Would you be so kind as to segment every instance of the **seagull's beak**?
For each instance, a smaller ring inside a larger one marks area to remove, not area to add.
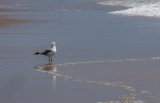
[[[55,45],[56,46],[58,46],[57,42]]]

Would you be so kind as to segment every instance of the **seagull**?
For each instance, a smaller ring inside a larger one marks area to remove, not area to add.
[[[37,52],[33,54],[36,55],[41,55],[48,56],[50,62],[51,60],[52,62],[52,56],[54,56],[55,55],[57,51],[56,50],[57,43],[53,42],[51,44],[51,48],[47,50],[41,51],[43,52]]]

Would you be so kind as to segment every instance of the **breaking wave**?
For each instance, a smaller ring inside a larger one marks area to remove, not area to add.
[[[128,9],[116,11],[108,12],[111,14],[118,14],[122,15],[135,16],[141,16],[156,17],[160,17],[160,0],[113,0],[115,1],[109,0],[111,1],[102,1],[97,3],[97,4],[104,5],[119,6],[123,6],[128,7]]]

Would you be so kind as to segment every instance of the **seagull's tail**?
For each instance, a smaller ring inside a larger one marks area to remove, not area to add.
[[[39,55],[41,53],[37,52],[32,55]]]

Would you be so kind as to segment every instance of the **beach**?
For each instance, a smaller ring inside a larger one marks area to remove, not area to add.
[[[160,83],[159,77],[160,75],[160,49],[159,45],[160,31],[160,18],[158,17],[134,15],[128,15],[128,12],[124,14],[123,10],[129,10],[132,8],[122,5],[116,6],[107,4],[102,1],[92,0],[80,0],[74,1],[58,0],[54,1],[48,0],[44,1],[32,0],[27,1],[23,0],[22,1],[14,0],[11,2],[8,1],[3,3],[0,7],[0,84],[0,103],[160,103],[159,83]],[[56,55],[53,57],[53,61],[49,62],[47,57],[32,55],[36,52],[50,48],[53,41],[58,43]]]

